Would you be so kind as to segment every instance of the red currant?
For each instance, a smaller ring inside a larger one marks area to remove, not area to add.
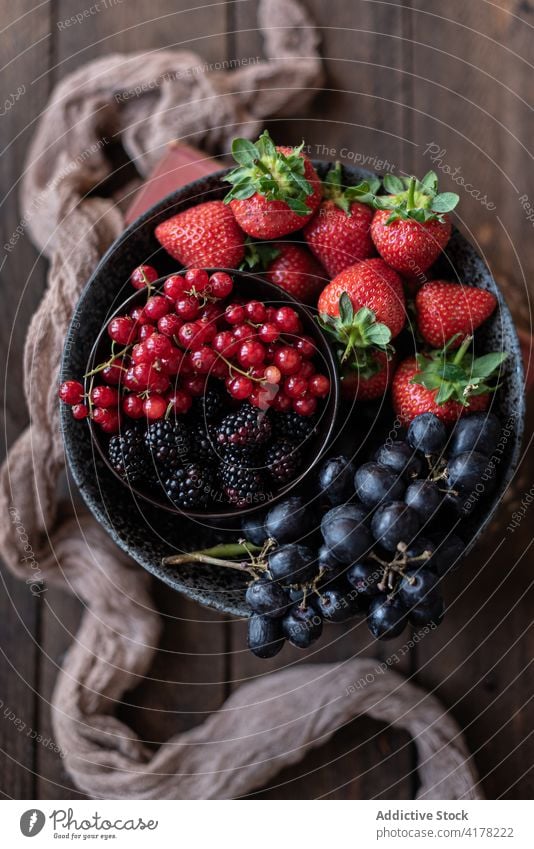
[[[315,374],[316,368],[311,360],[303,360],[299,373],[301,376],[308,380],[311,376]]]
[[[249,401],[252,405],[257,407],[262,410],[266,410],[271,406],[274,399],[276,390],[273,386],[268,384],[264,385],[260,385],[256,384],[253,389],[249,397]]]
[[[279,384],[281,380],[281,371],[275,366],[271,365],[265,368],[264,377],[267,383],[274,384]]]
[[[173,350],[173,345],[168,337],[159,333],[153,333],[143,344],[147,353],[153,360],[170,356]]]
[[[221,315],[220,309],[217,305],[213,303],[209,303],[202,309],[200,313],[199,318],[202,322],[207,324],[216,323],[219,319]]]
[[[168,396],[167,401],[168,404],[176,414],[186,414],[192,406],[192,398],[191,394],[181,389],[176,389]]]
[[[244,342],[248,340],[253,339],[256,334],[254,329],[248,324],[241,324],[234,328],[234,335],[240,342]]]
[[[109,323],[107,329],[111,339],[122,345],[128,345],[135,339],[136,324],[130,316],[120,316],[112,319]]]
[[[287,377],[284,383],[284,391],[286,395],[292,398],[297,398],[302,396],[307,392],[308,386],[308,381],[298,374]]]
[[[309,390],[311,395],[322,398],[326,397],[330,389],[330,381],[327,376],[320,374],[316,374],[309,380]]]
[[[204,269],[190,268],[184,274],[188,289],[195,289],[196,292],[201,293],[205,291],[209,283],[209,275]]]
[[[295,341],[295,346],[302,356],[306,358],[312,358],[316,353],[316,347],[314,341],[311,337],[307,336],[302,336]]]
[[[200,323],[192,322],[183,324],[178,333],[178,341],[186,348],[193,350],[199,347],[205,343],[207,334],[206,335],[207,326]]]
[[[174,347],[169,356],[160,358],[161,372],[167,375],[174,375],[179,373],[183,360],[183,353]]]
[[[164,398],[159,395],[151,395],[143,402],[143,411],[148,420],[157,420],[162,418],[165,414],[167,408],[167,404]]]
[[[84,394],[84,390],[82,385],[79,381],[69,380],[61,384],[58,394],[61,400],[70,405],[74,405],[78,404],[83,400]]]
[[[274,398],[271,405],[273,409],[279,412],[289,412],[292,408],[292,399],[290,398],[282,392],[278,392]]]
[[[134,373],[134,367],[130,367],[126,372],[123,378],[123,384],[124,388],[134,391],[138,391],[142,388],[139,383]]]
[[[158,274],[156,269],[149,265],[141,265],[134,269],[130,277],[130,284],[136,289],[142,289],[146,287],[151,283],[158,279]]]
[[[239,349],[237,357],[240,364],[243,368],[247,368],[259,365],[264,362],[265,356],[265,348],[260,342],[252,340],[244,342]]]
[[[266,317],[266,309],[263,303],[253,300],[244,305],[245,312],[248,320],[256,324],[258,324],[264,321]]]
[[[210,346],[204,345],[191,353],[190,359],[194,369],[201,374],[207,374],[212,370],[213,366],[218,358],[216,353]]]
[[[101,429],[105,432],[109,434],[113,434],[119,432],[120,421],[119,416],[117,412],[113,410],[106,410],[107,415],[103,419],[100,423]]]
[[[289,346],[282,346],[275,351],[274,358],[274,363],[280,370],[282,374],[287,375],[296,374],[300,369],[302,362],[301,354],[295,349]]]
[[[102,379],[108,384],[117,385],[121,382],[121,378],[123,373],[123,360],[120,358],[115,358],[107,367],[102,370],[101,375]]]
[[[189,321],[195,319],[198,315],[200,311],[200,304],[197,298],[192,295],[185,295],[177,300],[175,306],[177,315],[185,321]]]
[[[160,318],[157,325],[159,332],[168,337],[171,337],[177,335],[178,331],[182,325],[182,321],[177,315],[171,314],[167,314]]]
[[[251,395],[254,385],[252,381],[243,375],[238,375],[234,377],[229,377],[225,382],[227,390],[232,397],[238,400],[243,400],[247,398]]]
[[[239,349],[240,345],[239,340],[236,340],[231,331],[228,330],[217,333],[212,342],[214,350],[228,358],[234,357]]]
[[[174,301],[183,296],[186,291],[188,286],[184,277],[179,275],[172,275],[166,279],[163,287],[163,291],[167,297]]]
[[[155,295],[148,298],[144,308],[144,315],[154,321],[156,321],[169,312],[171,308],[171,303],[168,298],[159,295]]]
[[[270,323],[274,323],[277,310],[277,308],[272,306],[268,306],[266,309],[266,321]]]
[[[239,325],[243,323],[245,319],[246,315],[245,311],[243,306],[239,304],[230,304],[226,308],[224,316],[228,324],[235,325]]]
[[[72,413],[73,417],[77,420],[81,420],[87,418],[89,414],[89,409],[87,405],[82,403],[78,403],[80,404],[75,404],[72,408]]]
[[[223,379],[229,375],[229,367],[227,363],[222,359],[218,358],[213,367],[212,372],[212,376]]]
[[[133,376],[139,387],[143,389],[147,389],[156,392],[164,392],[169,386],[170,382],[167,376],[162,374],[153,368],[148,364],[143,362],[133,367]]]
[[[119,401],[119,394],[117,389],[113,386],[99,385],[92,389],[91,394],[91,400],[94,405],[101,407],[112,407],[118,405]]]
[[[277,326],[273,323],[266,322],[268,323],[264,323],[259,327],[258,334],[262,342],[269,344],[274,342],[278,339],[280,335],[280,331]]]
[[[314,414],[317,408],[317,399],[309,394],[305,394],[304,396],[297,398],[293,400],[293,410],[300,415],[305,416],[310,416]]]
[[[193,396],[199,396],[203,394],[205,390],[206,382],[206,377],[199,375],[188,377],[184,382],[184,388]]]
[[[224,272],[215,272],[209,279],[209,286],[211,294],[218,299],[223,299],[229,296],[233,289],[233,282],[231,276]]]
[[[136,323],[140,322],[144,319],[146,320],[145,316],[144,318],[143,308],[139,306],[135,306],[130,312],[130,316]]]
[[[129,394],[122,400],[122,411],[130,418],[136,419],[140,418],[144,415],[143,406],[143,400],[138,396],[134,394]]]
[[[143,341],[155,332],[156,328],[151,324],[143,324],[139,329],[138,335],[139,341]]]
[[[273,320],[283,333],[295,333],[298,331],[300,323],[299,318],[295,310],[290,307],[285,306],[278,309]]]

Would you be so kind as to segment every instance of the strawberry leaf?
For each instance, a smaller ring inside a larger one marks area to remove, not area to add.
[[[343,292],[340,297],[339,303],[339,307],[340,317],[343,324],[352,324],[354,317],[354,312],[352,303],[347,293]]]
[[[232,143],[232,155],[234,158],[240,165],[247,166],[253,165],[258,157],[258,152],[254,144],[247,139],[241,138],[235,138]]]
[[[485,379],[493,376],[506,357],[507,353],[492,353],[476,358],[467,350],[473,341],[468,337],[457,351],[450,350],[450,342],[443,349],[416,355],[417,371],[410,382],[424,386],[427,390],[436,392],[435,402],[442,405],[451,399],[465,406],[469,406],[469,397],[497,391],[498,385],[488,384]]]
[[[430,193],[434,195],[437,193],[438,183],[438,179],[437,175],[434,171],[430,171],[421,179],[420,185]]]
[[[488,377],[500,367],[508,355],[504,352],[501,353],[492,353],[481,356],[473,360],[470,373],[471,378],[480,379],[484,379]]]
[[[383,180],[384,187],[388,193],[394,195],[404,191],[404,186],[402,180],[396,176],[391,174],[386,174]]]
[[[432,211],[442,214],[453,210],[459,202],[459,195],[451,192],[444,192],[446,193],[439,194],[435,196],[432,202]]]

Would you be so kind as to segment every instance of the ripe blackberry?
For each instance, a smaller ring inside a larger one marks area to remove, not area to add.
[[[219,476],[225,496],[230,503],[238,507],[243,507],[264,502],[266,498],[263,476],[257,469],[248,467],[239,462],[222,462],[219,468]]]
[[[308,438],[314,430],[316,423],[316,418],[313,416],[302,416],[294,412],[275,412],[273,416],[273,432],[275,437],[291,439],[295,442],[302,442]]]
[[[212,465],[218,461],[216,435],[214,427],[211,424],[206,427],[205,423],[195,420],[188,423],[189,427],[188,431],[191,445],[191,455],[192,459],[200,462],[204,465]]]
[[[210,471],[198,463],[188,463],[183,466],[176,467],[164,483],[165,492],[170,501],[176,506],[185,509],[204,507],[210,502],[213,491],[213,478]]]
[[[265,464],[272,479],[279,484],[283,484],[293,479],[296,475],[301,465],[302,460],[302,456],[298,447],[288,439],[280,439],[273,442],[267,447],[265,455]]]
[[[111,437],[108,447],[108,457],[112,466],[119,475],[128,479],[130,483],[149,479],[151,467],[151,459],[147,452],[142,432],[136,428],[128,428],[121,433]]]
[[[208,387],[203,395],[194,398],[191,411],[194,416],[202,422],[214,422],[219,416],[223,409],[223,397],[219,389],[212,387]]]
[[[222,465],[235,465],[242,466],[246,468],[254,468],[263,465],[260,458],[260,449],[256,444],[248,445],[238,445],[231,444],[219,446],[218,458]]]
[[[162,419],[150,424],[145,434],[145,443],[152,458],[158,465],[170,468],[186,461],[190,456],[191,446],[186,426],[181,422]]]
[[[243,404],[238,410],[225,416],[217,430],[217,440],[220,445],[249,445],[262,443],[268,440],[271,434],[271,424],[268,415],[264,412],[248,404]]]

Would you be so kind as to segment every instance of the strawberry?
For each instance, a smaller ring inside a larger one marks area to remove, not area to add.
[[[405,425],[421,413],[432,412],[447,424],[452,424],[462,415],[487,409],[491,395],[498,387],[485,382],[494,376],[507,356],[505,352],[488,354],[477,357],[467,351],[472,339],[468,338],[462,344],[459,350],[452,352],[448,346],[428,354],[419,354],[403,361],[395,373],[392,385],[392,399],[395,413]]]
[[[389,174],[384,179],[384,187],[389,194],[373,198],[377,209],[371,225],[371,235],[378,252],[387,263],[403,275],[421,275],[436,259],[449,240],[452,230],[451,218],[446,214],[457,205],[459,198],[457,194],[449,192],[437,194],[437,175],[430,171],[420,182],[413,177],[401,179]]]
[[[333,337],[338,347],[338,355],[342,370],[347,368],[356,373],[356,378],[349,381],[348,385],[353,387],[354,397],[365,398],[378,397],[379,390],[385,391],[388,381],[387,372],[379,378],[377,374],[383,370],[385,360],[390,359],[392,354],[390,340],[399,334],[406,320],[403,286],[400,277],[380,259],[368,259],[350,267],[339,274],[325,287],[318,301],[319,323],[327,333]],[[344,370],[344,379],[349,378]]]
[[[171,256],[185,266],[194,267],[212,267],[237,268],[244,257],[244,234],[240,229],[230,209],[221,201],[210,201],[190,208],[164,221],[155,228],[156,239]]]
[[[341,372],[340,383],[342,397],[346,400],[356,400],[365,401],[377,399],[384,395],[395,373],[395,358],[390,358],[384,351],[375,351],[370,359],[368,367],[362,369],[347,367]]]
[[[450,347],[459,347],[464,338],[471,335],[493,312],[498,301],[491,292],[472,286],[466,286],[441,280],[436,280],[424,284],[418,291],[415,300],[417,326],[421,335],[427,343],[434,347],[441,347],[455,337],[455,341]]]
[[[373,312],[377,322],[386,326],[389,332],[390,338],[395,338],[403,328],[406,319],[403,286],[400,276],[380,258],[365,260],[346,269],[334,278],[325,288],[319,297],[318,310],[320,314],[335,317],[340,315],[340,297],[346,291],[354,310],[358,311],[364,307]]]
[[[269,281],[281,287],[303,303],[314,304],[327,278],[326,272],[306,249],[297,245],[287,242],[269,243],[255,243],[247,244],[245,251],[245,260],[241,267],[247,267],[253,270],[261,270]]]
[[[232,184],[232,188],[223,201],[229,204],[241,228],[250,236],[262,239],[276,239],[301,228],[311,217],[320,204],[322,192],[321,183],[310,161],[302,152],[303,144],[296,148],[276,147],[265,130],[255,144],[246,139],[234,139],[232,146],[232,155],[239,165],[223,179]]]
[[[326,269],[331,278],[357,262],[373,256],[376,252],[370,234],[370,227],[374,212],[370,205],[380,184],[377,178],[352,187],[342,188],[342,168],[339,161],[328,173],[323,187],[325,198],[321,203],[317,212],[304,228],[304,234],[309,248]]]

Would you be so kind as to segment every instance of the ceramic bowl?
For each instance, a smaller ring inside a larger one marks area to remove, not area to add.
[[[61,414],[64,439],[69,466],[87,506],[117,544],[142,566],[174,589],[205,605],[235,615],[248,615],[244,600],[245,578],[239,572],[210,566],[170,568],[162,565],[162,558],[174,552],[202,548],[224,539],[225,527],[216,523],[211,527],[198,518],[178,517],[142,499],[122,484],[110,470],[95,447],[86,422],[76,422],[65,406]],[[161,249],[154,236],[155,226],[173,214],[204,201],[223,198],[228,188],[220,181],[225,172],[221,170],[180,188],[157,203],[126,229],[105,254],[89,280],[77,306],[67,338],[62,366],[62,380],[84,374],[94,342],[106,320],[132,292],[128,280],[132,269],[142,263],[152,263],[162,276],[176,271],[176,263]],[[505,350],[509,355],[502,368],[501,387],[494,400],[493,409],[501,419],[507,433],[497,470],[498,480],[494,493],[484,504],[484,509],[471,517],[462,528],[468,551],[474,545],[492,518],[515,472],[519,460],[524,418],[523,370],[519,343],[510,313],[488,268],[470,243],[455,229],[445,252],[429,276],[461,281],[494,292],[499,307],[477,335],[477,347],[480,352]],[[369,172],[346,166],[345,181],[353,185],[370,176]],[[305,495],[310,494],[312,471],[300,485]],[[323,178],[331,163],[314,162],[319,173]]]

